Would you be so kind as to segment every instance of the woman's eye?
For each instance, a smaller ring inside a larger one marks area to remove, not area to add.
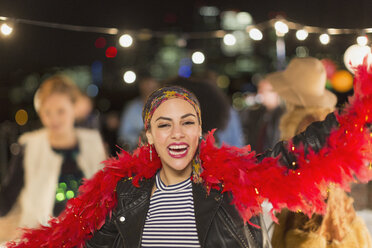
[[[193,121],[188,121],[184,122],[184,125],[193,125],[196,123]]]
[[[160,124],[159,123],[158,128],[164,128],[170,126],[170,124]]]

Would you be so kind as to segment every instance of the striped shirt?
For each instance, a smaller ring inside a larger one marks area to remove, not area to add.
[[[156,174],[156,189],[150,200],[150,206],[148,211],[142,236],[142,247],[175,247],[179,248],[194,247],[200,247],[196,226],[194,211],[194,206],[192,190],[192,184],[190,178],[178,184],[166,186],[160,179],[159,173]]]

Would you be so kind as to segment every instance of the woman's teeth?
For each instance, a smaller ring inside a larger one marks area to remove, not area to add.
[[[188,147],[187,145],[171,145],[173,146],[169,146],[169,150],[170,154],[174,155],[178,155],[182,154],[186,152]]]

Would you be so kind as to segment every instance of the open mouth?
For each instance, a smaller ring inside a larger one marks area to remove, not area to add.
[[[170,145],[168,146],[168,150],[169,154],[173,157],[181,157],[185,155],[186,155],[187,152],[189,147],[187,144],[180,144],[176,145]]]

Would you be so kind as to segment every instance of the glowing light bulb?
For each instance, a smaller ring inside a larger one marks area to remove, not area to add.
[[[205,61],[205,57],[203,53],[199,51],[197,51],[193,53],[192,56],[192,62],[196,64],[201,64]]]
[[[256,28],[254,28],[250,30],[249,33],[250,38],[257,41],[260,40],[262,40],[263,36],[262,32],[258,29]]]
[[[228,46],[232,46],[236,44],[236,39],[234,35],[232,34],[226,34],[223,39],[224,44]]]
[[[124,81],[129,84],[133,83],[136,79],[136,75],[135,72],[131,71],[126,71],[123,76]]]
[[[326,45],[330,42],[330,38],[328,34],[323,34],[319,36],[319,41],[320,39],[321,44]]]
[[[306,39],[308,36],[308,32],[306,30],[302,29],[300,31],[299,29],[296,33],[296,35],[297,39],[302,41]]]
[[[346,67],[350,72],[354,73],[354,71],[357,66],[362,64],[365,57],[366,56],[368,55],[367,59],[367,63],[370,64],[371,62],[371,55],[370,57],[371,51],[371,47],[367,46],[363,46],[356,44],[354,44],[347,48],[344,54],[344,63]]]
[[[288,25],[285,23],[281,21],[277,21],[274,25],[274,26],[276,30],[276,34],[281,37],[285,35],[289,30]]]
[[[6,36],[10,35],[12,33],[13,29],[13,28],[8,25],[9,24],[3,23],[0,28],[1,32]]]
[[[368,40],[367,36],[359,36],[358,38],[357,36],[357,41],[358,45],[362,46],[366,46],[368,42]]]
[[[128,34],[125,34],[121,36],[119,40],[119,44],[123,47],[130,47],[132,45],[133,41],[133,40],[132,36]]]

